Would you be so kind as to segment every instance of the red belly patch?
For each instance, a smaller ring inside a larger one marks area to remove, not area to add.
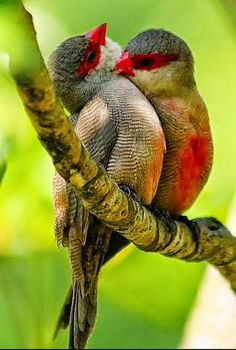
[[[206,170],[208,166],[209,156],[209,139],[206,135],[202,136],[196,134],[192,134],[189,138],[189,142],[179,153],[177,157],[179,161],[179,178],[176,187],[175,195],[176,205],[177,212],[181,212],[186,209],[190,206],[197,196],[203,184],[204,180],[203,181],[204,176],[203,175]]]

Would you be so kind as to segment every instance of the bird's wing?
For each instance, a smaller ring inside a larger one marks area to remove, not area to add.
[[[156,192],[162,168],[165,149],[165,139],[161,124],[155,110],[146,98],[132,82],[120,76],[116,81],[112,83],[112,90],[109,83],[106,90],[102,92],[106,99],[108,104],[108,108],[113,111],[112,117],[117,128],[118,133],[115,146],[113,148],[107,167],[107,171],[118,184],[124,184],[134,190],[144,204],[150,204]],[[114,109],[114,105],[119,107]]]
[[[70,348],[80,348],[84,347],[95,321],[96,316],[97,304],[96,291],[98,274],[109,244],[111,234],[111,230],[86,211],[78,197],[76,197],[77,201],[77,205],[76,214],[74,218],[75,227],[78,227],[81,221],[84,222],[81,216],[88,215],[87,227],[83,229],[83,240],[78,240],[78,234],[69,233],[69,249],[74,278],[72,297],[71,301],[70,324],[70,337],[69,344]],[[117,138],[117,130],[111,118],[110,112],[106,104],[101,98],[96,97],[85,106],[77,117],[75,124],[75,130],[78,136],[93,158],[101,163],[106,167]]]
[[[80,113],[76,123],[75,128],[76,133],[82,142],[88,150],[90,154],[94,159],[102,164],[106,167],[112,150],[117,140],[118,134],[116,126],[112,117],[112,113],[107,104],[102,97],[96,96],[82,109]]]

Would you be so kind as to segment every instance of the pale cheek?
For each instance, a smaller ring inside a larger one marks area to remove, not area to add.
[[[175,88],[175,81],[174,77],[176,76],[176,73],[173,67],[169,66],[165,66],[167,67],[162,67],[152,71],[142,71],[136,70],[135,75],[135,77],[133,77],[133,81],[140,89],[143,93],[150,96],[150,95],[155,96],[160,94],[167,90],[170,91],[174,88]]]
[[[152,75],[154,74],[148,71],[136,71],[135,76],[131,78],[132,80],[139,88],[144,94],[148,94],[153,93],[156,91],[157,87],[157,79]]]
[[[111,70],[113,69],[118,58],[120,57],[121,53],[121,49],[118,44],[115,43],[108,39],[106,39],[106,45],[104,48],[102,45],[101,50],[101,59],[99,64],[97,67],[98,71],[100,69],[107,70]]]

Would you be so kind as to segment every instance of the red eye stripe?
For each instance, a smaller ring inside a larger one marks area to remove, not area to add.
[[[100,47],[98,44],[91,42],[90,43],[84,53],[84,56],[77,67],[76,70],[77,75],[81,76],[85,76],[86,75],[99,64],[101,57],[101,52]]]
[[[134,69],[145,70],[152,70],[156,68],[165,66],[174,61],[178,59],[178,55],[172,54],[168,54],[161,52],[157,52],[159,53],[136,54],[131,56],[131,58],[133,63]]]

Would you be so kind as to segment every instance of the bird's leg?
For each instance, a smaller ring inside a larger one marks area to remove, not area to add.
[[[147,207],[149,211],[151,211],[154,215],[154,216],[158,218],[158,220],[162,221],[169,230],[170,232],[174,232],[175,230],[175,225],[173,220],[175,220],[175,217],[168,212],[168,211],[164,209],[160,209],[155,207],[155,204],[152,204]]]
[[[120,183],[119,188],[122,190],[130,197],[134,200],[138,202],[140,202],[140,198],[138,196],[129,186],[122,184],[121,185]]]
[[[200,234],[199,233],[199,226],[194,220],[190,220],[186,217],[188,216],[180,215],[176,215],[172,218],[174,218],[174,220],[176,220],[180,222],[182,222],[187,226],[188,226],[192,233],[194,233],[196,235]]]
[[[168,228],[173,231],[175,226],[174,221],[178,221],[183,223],[187,226],[188,226],[191,232],[196,236],[198,236],[199,232],[199,227],[197,223],[193,220],[189,220],[186,216],[176,214],[170,214],[167,210],[163,209],[159,209],[155,207],[155,203],[154,205],[151,204],[148,208],[154,215],[154,216],[158,217],[158,219],[164,222],[166,226],[166,227],[170,227]]]

